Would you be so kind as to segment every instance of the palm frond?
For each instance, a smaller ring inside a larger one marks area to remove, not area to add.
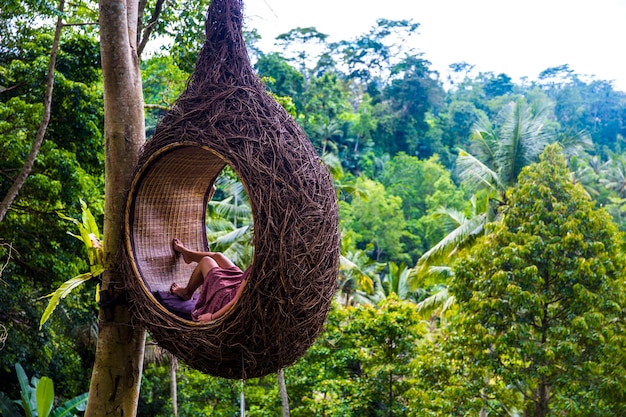
[[[0,415],[8,417],[20,417],[23,415],[19,411],[14,401],[9,398],[4,392],[0,392]]]
[[[626,165],[623,158],[619,157],[614,157],[609,162],[609,163],[602,172],[603,176],[599,179],[599,183],[608,189],[616,193],[619,197],[623,198],[626,197]]]
[[[510,185],[514,184],[522,168],[537,161],[541,153],[550,140],[549,132],[545,128],[545,124],[548,119],[551,105],[546,101],[537,101],[531,106],[523,98],[516,102],[512,102],[503,109],[503,123],[500,129],[500,140],[497,153],[497,159],[498,171],[503,184]]]
[[[320,157],[329,170],[332,176],[336,180],[340,180],[343,176],[344,172],[342,167],[340,158],[336,155],[330,152],[326,152]]]
[[[215,235],[219,235],[233,230],[235,227],[234,223],[228,219],[214,216],[213,216],[209,218],[208,217],[206,225],[207,231],[207,235],[211,236]],[[209,241],[213,240],[209,236]]]
[[[443,285],[434,289],[437,291],[416,305],[417,312],[424,316],[429,317],[434,314],[441,315],[455,302],[454,296],[450,295],[447,286]]]
[[[246,240],[250,240],[248,236],[251,229],[249,225],[244,226],[229,231],[215,232],[207,235],[212,245],[215,245],[221,248],[225,248],[230,246],[236,242],[239,242],[246,235]]]
[[[497,145],[499,140],[497,135],[493,128],[493,126],[486,116],[482,117],[474,124],[470,138],[471,142],[470,149],[473,155],[474,155],[486,165],[490,167],[495,167],[496,161],[496,155]]]
[[[498,174],[474,156],[460,149],[456,164],[458,175],[460,180],[474,190],[481,190],[486,189],[494,191],[503,188],[499,178]]]
[[[444,230],[453,230],[468,220],[463,211],[452,208],[444,207],[439,207],[432,215],[433,217],[439,219],[443,224]]]
[[[600,188],[602,185],[600,177],[606,170],[609,165],[610,160],[606,162],[602,162],[598,156],[584,158],[581,164],[579,158],[573,158],[574,163],[570,177],[573,183],[581,184],[584,189],[590,197],[594,198],[600,196],[601,194]]]
[[[431,266],[445,260],[452,253],[459,248],[464,247],[470,243],[473,239],[483,231],[487,219],[485,212],[466,220],[434,246],[419,258],[417,265]]]
[[[76,288],[92,278],[97,276],[104,272],[104,269],[101,265],[93,269],[93,272],[83,273],[68,280],[52,293],[44,297],[45,298],[50,297],[50,300],[45,310],[40,319],[39,329],[41,330],[42,327],[52,314],[58,305],[60,301],[72,292]]]
[[[85,393],[75,397],[63,403],[63,405],[54,409],[52,412],[51,417],[66,417],[74,416],[76,411],[84,411],[85,407],[88,397],[89,393]]]
[[[376,277],[376,272],[382,267],[381,264],[376,263],[367,258],[362,251],[357,251],[357,253],[351,253],[346,256],[340,256],[340,265],[339,269],[344,272],[344,278],[341,286],[343,287],[352,282],[356,283],[357,287],[367,293],[372,293],[374,290],[374,277]]]
[[[409,279],[409,288],[414,292],[421,288],[425,288],[447,282],[448,279],[454,275],[454,271],[448,266],[442,265],[428,266],[424,264],[418,264],[413,269]]]
[[[230,196],[220,201],[212,201],[208,204],[215,209],[215,211],[219,216],[227,218],[250,219],[251,217],[251,209],[248,203],[242,203],[242,200],[237,201],[234,196]]]
[[[558,142],[563,149],[563,153],[567,159],[569,159],[574,156],[578,156],[587,150],[593,149],[593,142],[591,136],[584,130],[573,133],[565,133],[560,135]]]

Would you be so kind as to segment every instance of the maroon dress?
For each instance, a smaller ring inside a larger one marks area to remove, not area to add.
[[[248,269],[244,273],[237,265],[229,268],[224,268],[215,267],[209,270],[199,291],[199,297],[194,308],[191,313],[192,319],[198,321],[199,316],[208,313],[214,313],[218,311],[235,297],[237,291],[248,274]]]

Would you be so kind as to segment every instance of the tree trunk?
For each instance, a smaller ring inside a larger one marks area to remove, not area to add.
[[[289,417],[290,413],[288,397],[286,386],[283,369],[279,369],[277,373],[279,388],[280,395],[282,408],[282,417]]]
[[[126,190],[129,185],[140,148],[145,139],[142,86],[138,58],[136,52],[138,0],[100,0],[100,29],[101,53],[104,87],[105,184],[104,250],[106,271],[103,275],[101,308],[99,315],[99,333],[94,366],[85,416],[90,417],[110,416],[131,417],[136,415],[142,370],[145,336],[145,329],[132,327],[129,308],[124,298],[123,277],[119,271],[117,255],[122,246],[123,217],[122,213]]]
[[[172,405],[173,413],[174,417],[178,417],[177,402],[177,374],[178,362],[177,357],[172,354],[168,353],[170,361],[170,393],[172,401]]]
[[[481,389],[481,398],[483,406],[480,411],[479,413],[479,417],[487,417],[487,403],[488,399],[487,397],[486,388],[482,388],[484,389]],[[486,387],[489,383],[489,378],[486,374],[484,377],[484,383]]]
[[[387,416],[391,417],[393,415],[392,411],[394,398],[393,393],[393,372],[390,371],[389,375],[388,388],[388,405]]]
[[[543,377],[542,380],[537,388],[535,402],[534,412],[533,417],[545,417],[549,415],[549,395],[550,389]]]
[[[45,136],[51,115],[52,98],[55,74],[54,73],[59,42],[61,31],[63,24],[62,20],[65,2],[62,0],[59,3],[59,15],[57,19],[55,31],[48,69],[46,87],[44,98],[43,117],[37,132],[30,151],[26,159],[23,167],[8,192],[0,204],[0,223],[4,219],[9,208],[17,196],[31,172]]]

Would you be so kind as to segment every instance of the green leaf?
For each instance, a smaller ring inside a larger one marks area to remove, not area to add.
[[[53,381],[48,377],[42,377],[37,385],[36,394],[38,417],[48,417],[52,408],[54,400],[54,390]]]
[[[449,293],[447,286],[441,286],[437,291],[417,304],[416,307],[417,312],[421,314],[425,317],[429,317],[437,310],[441,316],[453,304],[455,300],[454,296]]]
[[[13,401],[8,398],[3,392],[0,392],[0,414],[4,417],[22,417],[18,410]]]
[[[421,257],[418,262],[418,266],[424,265],[430,266],[443,260],[456,250],[472,242],[475,237],[480,235],[487,220],[486,214],[482,213],[475,216],[469,219],[465,219],[464,222],[446,236],[439,242],[425,253]]]
[[[96,264],[96,265],[90,268],[91,269],[91,273],[93,277],[96,277],[102,274],[105,270],[104,266],[101,264]]]
[[[504,188],[497,173],[477,158],[463,150],[459,150],[457,161],[458,174],[461,181],[467,184],[473,189],[479,190],[483,189],[494,190]]]
[[[39,328],[41,329],[43,325],[49,318],[62,298],[65,298],[73,289],[90,279],[95,275],[90,272],[88,273],[84,273],[70,279],[63,284],[54,292],[46,296],[51,298],[47,307],[42,315]],[[103,270],[98,273],[102,273]]]
[[[31,388],[28,382],[28,379],[24,370],[20,364],[16,362],[15,366],[16,372],[21,389],[21,393],[22,405],[25,411],[26,417],[33,417],[33,411],[31,405]]]
[[[83,242],[88,252],[91,247],[92,249],[92,243],[91,239],[89,235],[90,233],[88,229],[83,225],[88,221],[84,221],[82,223],[75,219],[67,216],[61,213],[57,213],[62,219],[70,221],[78,227],[80,235],[77,235],[69,231],[66,233],[74,237],[75,237]]]
[[[61,406],[58,407],[52,412],[51,417],[62,417],[74,415],[73,414],[74,411],[83,411],[88,397],[88,392],[83,394],[75,397],[67,401]]]
[[[93,233],[96,237],[100,238],[99,230],[98,226],[94,217],[90,210],[88,208],[85,202],[82,199],[80,200],[82,208],[82,215],[83,225],[89,233]]]
[[[81,241],[83,241],[82,237],[79,235],[77,235],[68,231],[66,232],[69,236],[70,235]]]

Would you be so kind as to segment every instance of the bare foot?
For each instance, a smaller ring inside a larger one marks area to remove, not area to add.
[[[170,292],[185,300],[187,300],[191,299],[191,295],[187,295],[186,288],[182,287],[180,287],[177,283],[173,283],[170,288]]]
[[[184,260],[187,264],[191,263],[191,260],[189,256],[189,251],[184,246],[180,239],[174,237],[173,242],[173,249],[178,253],[182,254]]]

